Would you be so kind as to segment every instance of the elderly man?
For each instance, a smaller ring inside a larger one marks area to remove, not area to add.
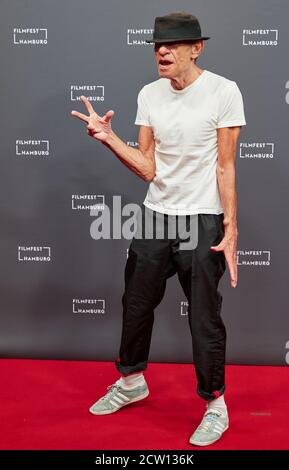
[[[154,316],[154,310],[163,298],[167,279],[176,273],[188,301],[188,318],[192,338],[193,358],[198,385],[197,394],[207,402],[203,419],[188,441],[193,445],[205,446],[217,441],[229,426],[227,407],[224,399],[226,330],[221,315],[222,296],[218,289],[218,284],[228,265],[232,288],[237,286],[237,203],[235,173],[236,148],[241,126],[246,125],[242,97],[236,82],[197,66],[195,62],[204,49],[204,40],[211,39],[202,35],[198,19],[189,13],[177,12],[155,19],[154,37],[146,41],[154,43],[155,57],[160,78],[144,86],[138,94],[138,108],[135,124],[139,125],[138,148],[127,146],[111,129],[111,119],[114,113],[111,109],[102,117],[97,114],[85,96],[80,97],[88,110],[88,116],[73,110],[72,114],[87,123],[88,134],[108,147],[134,173],[150,184],[141,209],[141,217],[144,222],[146,210],[154,217],[163,213],[165,230],[175,220],[185,216],[186,223],[191,222],[191,216],[197,217],[198,244],[192,249],[181,249],[181,236],[179,231],[173,239],[166,233],[163,238],[133,237],[125,270],[125,289],[122,300],[123,308],[123,326],[119,357],[114,363],[122,376],[108,388],[108,392],[91,406],[89,411],[96,415],[114,413],[127,404],[144,399],[150,394],[143,373],[147,367]]]

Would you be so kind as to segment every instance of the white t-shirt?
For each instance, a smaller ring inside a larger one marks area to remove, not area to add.
[[[153,210],[170,215],[181,215],[203,213],[219,214],[224,212],[221,202],[217,182],[216,168],[218,155],[217,140],[217,128],[246,125],[242,96],[236,82],[205,69],[193,83],[181,90],[175,90],[171,85],[170,79],[161,78],[143,86],[138,95],[138,106],[135,124],[152,127],[155,143],[156,174],[150,184],[143,204]]]

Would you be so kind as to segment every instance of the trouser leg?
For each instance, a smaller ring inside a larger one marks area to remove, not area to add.
[[[198,214],[198,243],[196,248],[190,251],[178,250],[178,245],[174,245],[174,261],[177,266],[178,277],[189,304],[188,313],[189,324],[192,337],[193,358],[198,383],[197,392],[203,399],[210,400],[225,392],[225,364],[226,330],[221,317],[222,296],[218,288],[219,282],[226,269],[224,251],[214,252],[210,250],[210,246],[218,244],[224,237],[223,214]]]
[[[123,317],[121,341],[119,352],[119,357],[115,362],[116,367],[123,375],[145,370],[147,368],[154,318],[154,310],[163,298],[165,291],[167,278],[172,276],[176,272],[174,266],[171,261],[169,241],[166,238],[162,239],[151,238],[153,239],[138,239],[133,237],[129,250],[129,254],[125,269],[125,290],[122,297],[123,313]]]

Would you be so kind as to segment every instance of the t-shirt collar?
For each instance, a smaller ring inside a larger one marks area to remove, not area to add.
[[[200,83],[207,71],[204,69],[202,73],[189,85],[182,89],[178,90],[172,87],[170,79],[169,82],[169,88],[171,92],[178,94],[182,94],[186,93],[192,89],[195,88],[196,85]]]

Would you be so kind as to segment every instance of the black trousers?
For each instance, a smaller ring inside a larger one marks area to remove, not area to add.
[[[174,238],[168,237],[168,226],[172,217],[178,222],[179,216],[172,216],[164,214],[165,235],[162,239],[158,239],[154,230],[152,239],[132,237],[125,269],[125,289],[122,297],[123,313],[122,335],[118,358],[115,362],[116,368],[124,375],[142,371],[147,368],[154,317],[154,310],[160,303],[164,296],[166,285],[166,280],[177,273],[178,278],[188,302],[188,318],[192,341],[193,360],[198,384],[197,389],[197,394],[206,400],[211,400],[224,393],[225,389],[225,361],[226,331],[221,316],[222,295],[218,290],[218,284],[226,268],[224,251],[216,252],[210,250],[210,246],[218,244],[224,236],[223,214],[196,214],[194,221],[197,226],[198,238],[196,247],[189,250],[180,249],[180,242],[187,240],[181,237],[178,228]],[[142,205],[140,215],[144,226],[145,222],[144,213],[149,210],[155,218],[156,213]],[[186,227],[190,230],[192,218],[185,216]]]

